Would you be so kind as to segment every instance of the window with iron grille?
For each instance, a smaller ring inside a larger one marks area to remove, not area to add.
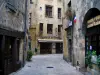
[[[61,19],[61,8],[58,8],[58,19]]]
[[[45,10],[45,16],[51,18],[52,18],[52,6],[48,5],[46,5]]]
[[[53,28],[53,24],[47,24],[47,34],[52,34],[53,30],[52,32]]]

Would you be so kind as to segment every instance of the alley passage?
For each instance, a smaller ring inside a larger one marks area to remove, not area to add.
[[[82,75],[80,72],[76,71],[76,69],[70,65],[65,61],[63,59],[63,55],[59,54],[53,54],[51,55],[41,55],[33,56],[32,61],[33,62],[27,62],[27,63],[24,68],[21,69],[21,70],[14,74],[15,75]]]

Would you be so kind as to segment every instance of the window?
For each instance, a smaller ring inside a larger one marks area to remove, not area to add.
[[[14,13],[18,12],[17,11],[16,7],[15,6],[15,0],[6,0],[7,4],[6,7],[10,9],[10,11],[12,11]]]
[[[31,27],[31,21],[32,13],[29,13],[29,23]]]
[[[45,16],[48,17],[52,18],[52,6],[47,5],[45,11]]]
[[[39,27],[40,32],[43,32],[43,23],[40,23],[40,29]]]
[[[71,0],[68,4],[68,7],[71,7]]]
[[[58,8],[58,19],[61,19],[61,8]]]
[[[47,34],[52,34],[53,24],[47,24]]]
[[[63,26],[59,25],[58,26],[58,32],[61,32],[61,27]]]
[[[88,35],[90,36],[86,36],[86,50],[88,51],[89,50],[93,50],[91,51],[95,50],[97,55],[100,55],[100,38],[99,40],[100,35]]]
[[[33,2],[34,1],[30,0],[30,4],[33,4]]]
[[[40,11],[42,11],[42,7],[40,7]]]

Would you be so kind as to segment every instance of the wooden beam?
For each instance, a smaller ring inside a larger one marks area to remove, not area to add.
[[[8,30],[0,28],[0,34],[3,35],[11,36],[20,38],[24,38],[24,32],[17,31],[13,30]]]

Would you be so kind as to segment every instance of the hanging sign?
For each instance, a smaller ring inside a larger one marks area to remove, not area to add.
[[[87,28],[88,28],[99,25],[100,23],[100,15],[97,16],[87,21]]]

